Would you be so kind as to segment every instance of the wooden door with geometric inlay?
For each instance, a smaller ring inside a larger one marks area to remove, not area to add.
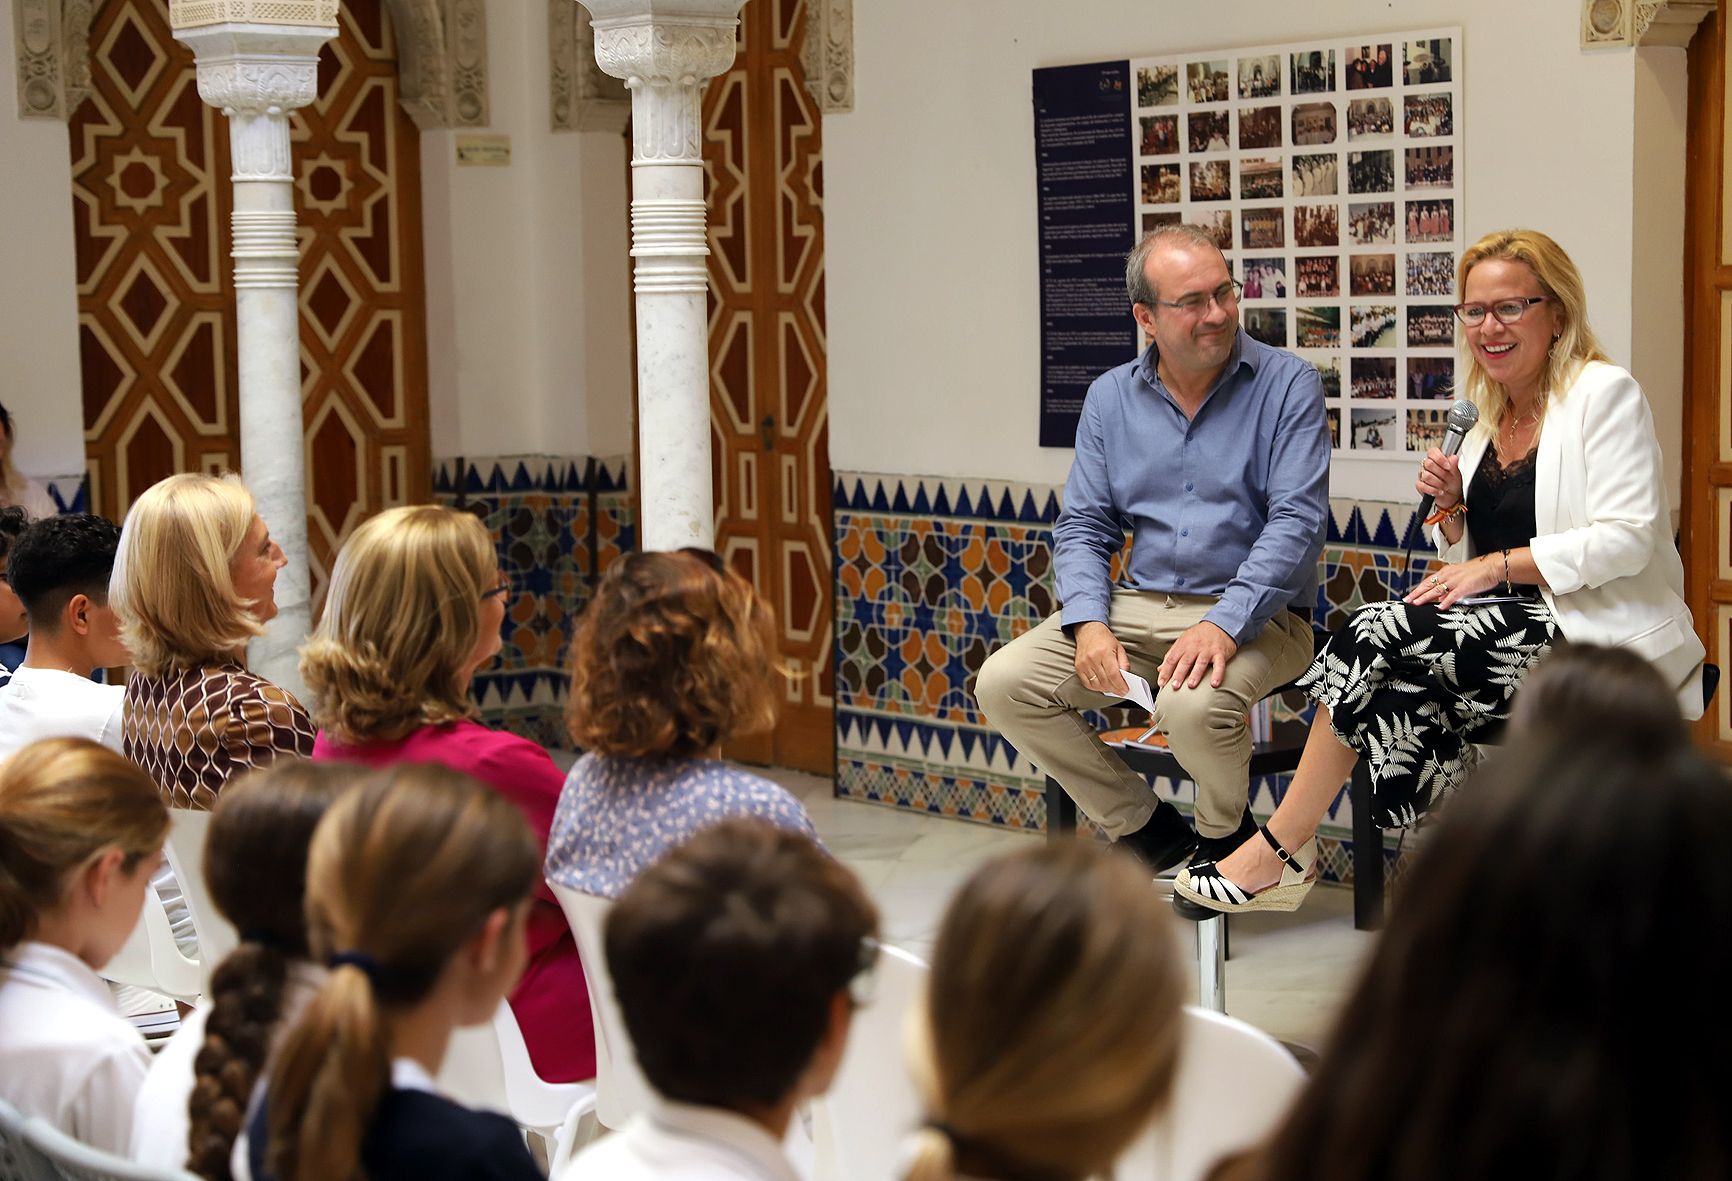
[[[717,511],[717,550],[774,605],[781,634],[781,655],[797,676],[789,682],[775,733],[729,747],[730,756],[829,774],[835,770],[830,483],[828,452],[820,113],[806,86],[799,55],[805,33],[805,0],[754,0],[743,7],[737,58],[729,72],[708,82],[703,103],[709,206],[710,337],[713,470]]]
[[[1726,110],[1725,72],[1732,30],[1726,0],[1721,0],[1717,12],[1701,22],[1689,47],[1686,219],[1686,305],[1685,446],[1682,507],[1683,552],[1687,571],[1687,597],[1697,628],[1708,648],[1708,660],[1732,673],[1732,217],[1726,173],[1732,154],[1727,142],[1732,129]],[[1732,763],[1732,682],[1724,681],[1695,733],[1699,744],[1725,762]]]
[[[90,26],[91,96],[71,117],[71,144],[84,420],[92,509],[118,521],[141,490],[174,471],[237,469],[239,428],[229,216],[232,202],[226,119],[199,99],[191,52],[172,38],[161,0],[107,0]],[[381,0],[344,0],[338,36],[321,50],[318,101],[292,117],[299,229],[302,366],[311,570],[316,611],[335,550],[359,521],[386,506],[430,498],[420,213],[418,133],[399,103],[394,34]]]

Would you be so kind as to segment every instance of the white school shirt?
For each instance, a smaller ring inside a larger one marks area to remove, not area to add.
[[[121,753],[124,685],[102,685],[82,676],[61,670],[23,666],[13,671],[9,682],[0,687],[0,761],[37,739],[52,737],[83,737]]]
[[[619,1134],[607,1138],[578,1154],[557,1181],[799,1181],[799,1176],[783,1152],[781,1145],[763,1126],[739,1114],[717,1108],[662,1102],[650,1112],[634,1116]]]
[[[140,1033],[117,1011],[108,987],[80,958],[59,947],[28,940],[0,955],[0,1097],[26,1115],[40,1117],[81,1142],[121,1156],[129,1151],[135,1097],[144,1080],[151,1059]]]
[[[135,1162],[166,1170],[184,1170],[188,1165],[190,1124],[189,1101],[195,1082],[195,1060],[203,1044],[211,1002],[204,1000],[182,1021],[179,1029],[155,1056],[135,1102],[130,1156]],[[272,1049],[322,985],[328,973],[325,968],[298,959],[289,963],[280,1017],[270,1039]]]

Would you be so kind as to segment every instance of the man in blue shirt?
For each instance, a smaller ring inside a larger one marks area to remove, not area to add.
[[[1190,856],[1223,856],[1254,831],[1247,809],[1251,705],[1302,671],[1314,652],[1310,618],[1326,524],[1330,444],[1319,377],[1307,361],[1255,341],[1238,329],[1238,288],[1207,231],[1183,224],[1153,231],[1127,258],[1127,285],[1135,318],[1152,343],[1140,358],[1105,373],[1092,384],[1084,404],[1062,510],[1052,532],[1060,612],[989,657],[977,682],[982,711],[1014,746],[1060,783],[1087,815],[1159,873]],[[1146,678],[1157,691],[1153,719],[1197,784],[1196,831],[1099,739],[1080,711],[1121,703],[1126,668]],[[1124,575],[1116,586],[1108,573],[1129,529],[1133,542]]]

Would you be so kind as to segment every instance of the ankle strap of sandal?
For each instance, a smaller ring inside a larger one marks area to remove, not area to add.
[[[1258,831],[1271,847],[1282,862],[1299,874],[1304,874],[1307,870],[1279,842],[1266,826],[1259,826]]]

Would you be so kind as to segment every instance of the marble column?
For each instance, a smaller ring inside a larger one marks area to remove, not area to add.
[[[200,97],[229,117],[233,187],[232,219],[239,387],[241,474],[256,499],[258,511],[289,559],[276,581],[277,616],[248,648],[250,668],[304,696],[296,650],[311,628],[298,305],[298,261],[289,113],[316,100],[319,48],[337,33],[335,0],[172,0],[170,15],[175,34],[195,55]]]
[[[701,146],[701,95],[704,82],[728,69],[734,60],[740,0],[584,0],[591,14],[597,63],[606,74],[623,79],[632,94],[632,241],[636,311],[639,399],[640,540],[645,550],[714,545],[714,510],[711,474],[705,196]]]

